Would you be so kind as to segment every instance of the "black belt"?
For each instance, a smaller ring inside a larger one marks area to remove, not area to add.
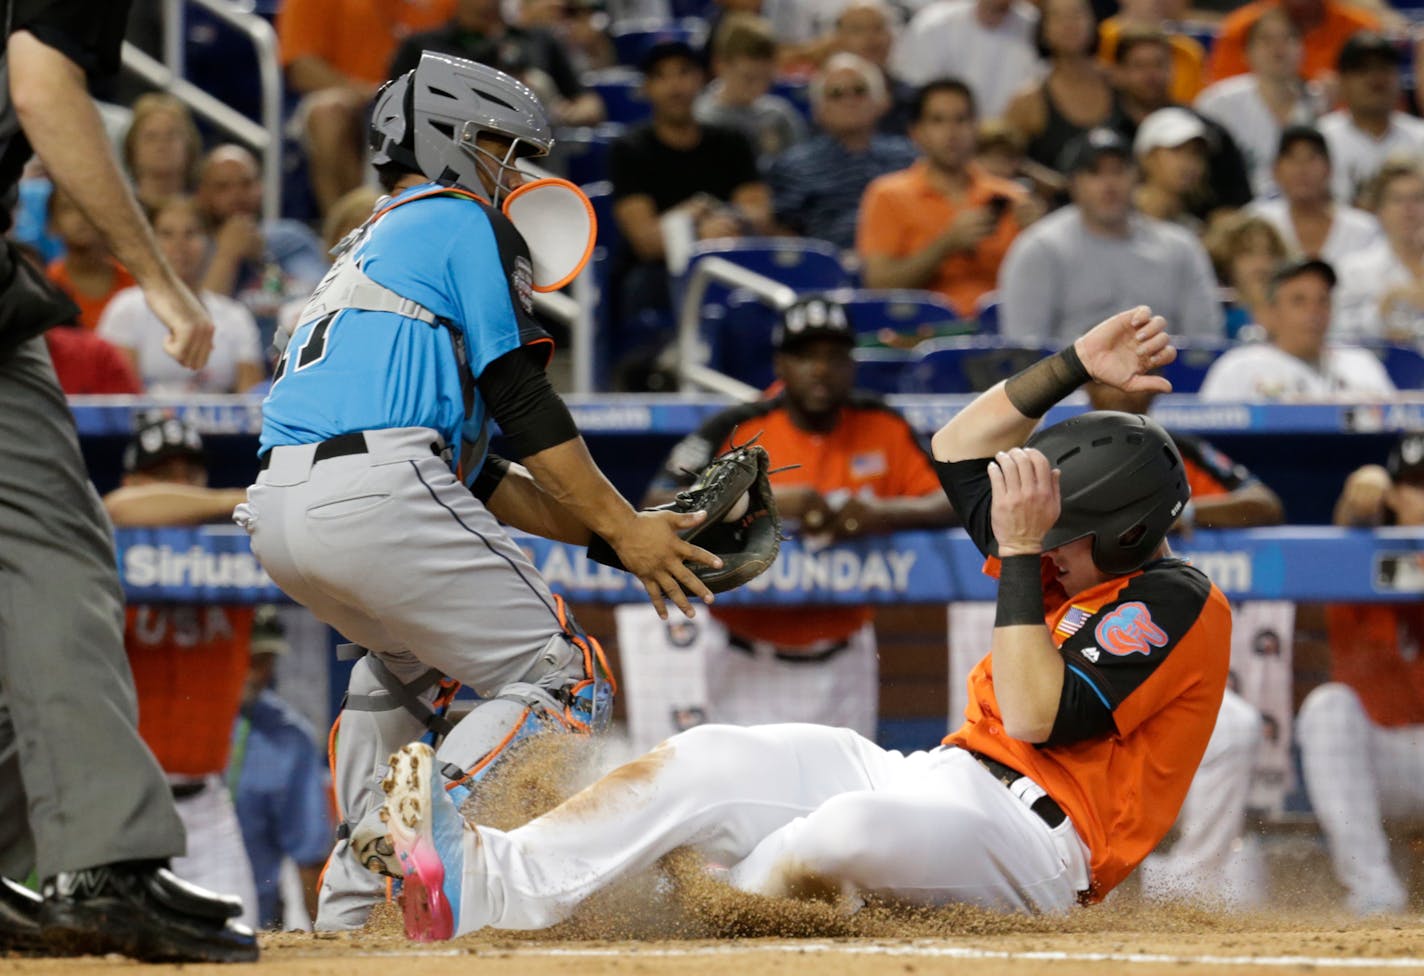
[[[317,443],[311,463],[315,463],[328,459],[343,456],[368,453],[368,446],[363,432],[357,431],[336,436]],[[272,454],[272,448],[259,457],[259,470],[267,470],[270,465]]]
[[[821,650],[811,653],[797,653],[776,648],[772,655],[778,660],[794,664],[813,663],[820,663],[828,660],[848,647],[850,643],[849,638],[835,643]],[[750,656],[755,656],[756,652],[753,642],[734,635],[728,635],[728,647]]]
[[[195,782],[173,783],[169,785],[174,800],[181,800],[193,797],[204,791],[208,786],[204,780]]]
[[[1006,787],[1010,787],[1018,780],[1024,778],[1024,774],[1003,763],[971,750],[966,750],[972,756]],[[1056,828],[1067,819],[1063,810],[1051,797],[1045,794],[1031,805],[1030,809],[1051,828]]]

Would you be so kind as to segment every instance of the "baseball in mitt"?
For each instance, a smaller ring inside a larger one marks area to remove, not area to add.
[[[678,532],[683,539],[721,557],[723,564],[719,570],[689,561],[688,566],[714,594],[741,586],[766,571],[779,554],[781,520],[768,479],[770,459],[765,449],[755,444],[755,439],[715,457],[698,475],[693,485],[679,492],[673,502],[655,508],[684,514],[704,510],[708,516],[698,525]]]

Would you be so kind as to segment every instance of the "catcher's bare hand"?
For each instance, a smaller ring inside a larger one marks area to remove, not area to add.
[[[680,538],[677,532],[699,525],[707,517],[705,512],[680,513],[654,510],[640,512],[615,539],[609,539],[625,568],[641,580],[660,619],[667,620],[666,599],[670,599],[688,618],[696,615],[688,599],[689,594],[700,598],[707,604],[713,603],[713,594],[683,561],[690,561],[719,569],[723,563],[719,557]]]
[[[1059,484],[1060,473],[1052,468],[1043,452],[1030,448],[1015,448],[1006,452],[999,452],[987,467],[992,492],[991,523],[1001,557],[1016,555],[1041,553],[1043,538],[1058,520],[1061,504]]]
[[[1153,316],[1148,306],[1140,306],[1109,317],[1075,341],[1075,348],[1080,359],[1093,379],[1122,390],[1132,392],[1171,392],[1171,383],[1164,377],[1150,374],[1152,370],[1168,365],[1175,360],[1177,353],[1167,333],[1167,322],[1160,316]]]

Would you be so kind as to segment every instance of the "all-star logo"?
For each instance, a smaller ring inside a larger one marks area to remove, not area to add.
[[[515,259],[512,280],[515,292],[525,313],[532,314],[533,309],[532,266],[528,258],[520,254]]]

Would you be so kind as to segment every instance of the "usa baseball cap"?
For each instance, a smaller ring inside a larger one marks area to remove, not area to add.
[[[162,411],[142,414],[137,422],[134,435],[124,449],[122,464],[124,473],[143,471],[173,457],[188,456],[206,465],[207,457],[201,437],[196,427],[186,421]]]
[[[1415,482],[1424,481],[1424,432],[1412,432],[1402,436],[1391,449],[1386,465],[1387,470],[1392,480],[1399,482]]]
[[[1155,148],[1176,148],[1195,140],[1208,141],[1208,130],[1200,118],[1186,109],[1174,105],[1152,112],[1140,123],[1133,144],[1133,151],[1137,157],[1143,158]]]
[[[773,330],[772,339],[773,348],[780,352],[790,351],[803,342],[818,338],[830,338],[844,341],[848,345],[855,345],[855,333],[847,315],[844,305],[830,297],[822,295],[804,297],[783,310],[781,318]]]
[[[1132,152],[1127,142],[1121,134],[1112,128],[1099,126],[1077,136],[1067,144],[1059,157],[1057,169],[1062,173],[1071,175],[1080,171],[1093,168],[1102,157],[1112,155],[1128,161],[1132,160]]]

